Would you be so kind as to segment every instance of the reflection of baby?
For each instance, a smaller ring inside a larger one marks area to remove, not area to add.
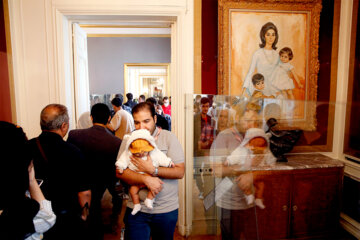
[[[225,164],[232,165],[239,165],[243,171],[251,170],[251,167],[270,165],[274,164],[276,162],[276,158],[272,154],[269,149],[269,143],[268,136],[262,129],[258,128],[249,128],[245,134],[244,140],[242,142],[239,147],[236,148],[227,159]],[[254,188],[242,189],[239,184],[240,189],[244,192],[247,204],[252,204],[255,199],[255,204],[259,207],[263,209],[265,207],[263,203],[263,199],[264,183],[256,179],[256,175],[254,175],[254,186],[256,190],[254,197]]]
[[[136,166],[130,161],[130,156],[133,155],[134,157],[141,158],[146,161],[149,154],[152,161],[154,167],[175,167],[174,163],[162,152],[158,149],[155,143],[155,139],[151,136],[149,131],[144,129],[133,131],[130,135],[124,135],[124,140],[122,140],[126,142],[126,150],[122,153],[118,159],[115,164],[117,168],[122,173],[124,169],[128,167],[132,170],[137,172],[138,170]],[[129,192],[134,204],[132,215],[134,215],[141,210],[140,200],[139,196],[139,192],[140,188],[146,187],[143,185],[134,185],[130,187]],[[144,203],[147,208],[152,209],[155,196],[149,190]],[[139,172],[143,174],[145,173]]]
[[[281,49],[279,53],[281,62],[279,64],[275,69],[271,77],[271,82],[274,87],[279,90],[284,97],[290,99],[294,99],[293,91],[292,90],[296,87],[295,86],[291,77],[289,76],[292,76],[295,80],[300,88],[304,88],[294,71],[294,67],[289,63],[293,58],[293,53],[291,49],[287,47]]]

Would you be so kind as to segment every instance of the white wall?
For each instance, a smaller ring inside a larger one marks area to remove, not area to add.
[[[141,37],[88,37],[88,60],[89,72],[90,94],[123,93],[124,91],[124,63],[171,63],[171,38]]]
[[[191,149],[192,138],[185,142],[185,94],[193,94],[194,81],[194,0],[59,0],[9,0],[9,11],[13,66],[16,113],[17,124],[23,127],[29,138],[35,137],[40,133],[39,118],[41,109],[49,103],[60,103],[65,105],[70,109],[71,121],[74,127],[74,83],[72,71],[72,57],[70,53],[71,43],[70,24],[73,19],[78,22],[95,21],[113,21],[113,22],[138,19],[142,21],[167,21],[171,26],[171,81],[170,85],[172,100],[172,111],[173,131],[184,148]],[[190,187],[192,183],[192,164],[191,151],[186,151],[186,156],[191,156],[186,159],[187,168],[186,179],[180,181],[179,196],[180,200],[179,229],[182,234],[188,233],[191,226],[191,207],[185,207],[185,200],[191,200],[191,189],[185,190],[185,180]],[[192,132],[192,121],[187,119],[187,131]]]

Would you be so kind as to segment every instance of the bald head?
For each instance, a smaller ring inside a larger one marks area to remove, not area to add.
[[[67,124],[69,123],[69,118],[67,109],[64,105],[58,104],[48,104],[42,111],[40,117],[40,121],[41,129],[47,131],[52,131],[60,129],[64,123]]]

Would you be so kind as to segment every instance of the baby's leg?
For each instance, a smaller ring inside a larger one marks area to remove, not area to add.
[[[134,185],[130,187],[129,192],[133,201],[134,205],[133,210],[131,213],[133,215],[134,215],[141,210],[141,207],[139,195],[138,192],[139,194],[140,187],[136,185]]]
[[[149,208],[149,209],[153,209],[153,204],[155,196],[150,192],[152,191],[149,191],[147,195],[147,197],[144,202],[145,206]]]
[[[264,188],[265,187],[264,182],[260,181],[255,181],[254,179],[255,193],[255,205],[262,209],[266,208],[263,202],[263,198]]]
[[[238,182],[238,187],[244,192],[246,201],[248,205],[252,204],[254,201],[253,187],[247,188],[242,188]]]
[[[139,204],[140,202],[139,193],[138,195],[140,188],[140,187],[136,185],[134,185],[130,187],[129,192],[131,197],[134,204]]]
[[[258,198],[263,199],[264,187],[264,182],[260,181],[254,181],[255,191],[255,197]]]

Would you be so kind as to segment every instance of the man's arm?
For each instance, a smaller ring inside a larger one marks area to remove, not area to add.
[[[130,185],[146,185],[147,188],[151,191],[153,195],[157,195],[162,189],[162,187],[163,181],[162,181],[157,177],[153,177],[147,174],[141,174],[133,171],[127,168],[121,173],[117,168],[116,173],[116,177]]]
[[[183,178],[185,169],[185,164],[183,163],[179,163],[174,165],[176,166],[172,168],[166,167],[158,167],[158,177],[164,178],[167,179],[179,179]],[[144,172],[150,175],[151,175],[155,172],[155,168],[152,163],[152,161],[149,155],[148,154],[147,159],[148,160],[143,160],[139,158],[133,157],[135,156],[130,156],[132,163],[137,167],[140,172]]]

